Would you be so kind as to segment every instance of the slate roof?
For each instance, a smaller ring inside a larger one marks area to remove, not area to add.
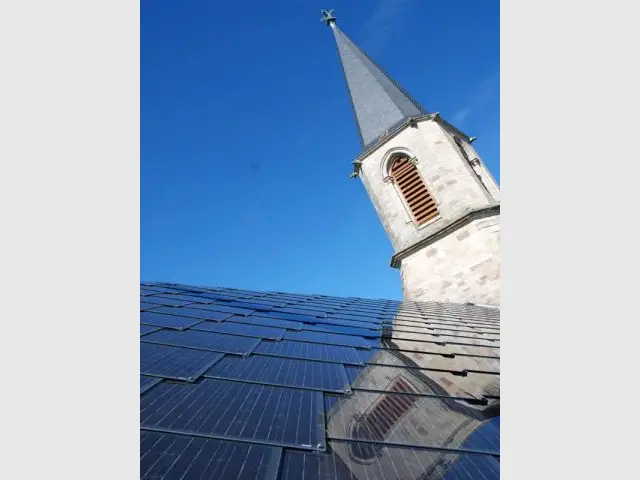
[[[363,150],[375,143],[387,133],[391,132],[410,118],[423,116],[428,113],[420,104],[351,40],[339,28],[333,20],[329,23],[334,33],[341,63],[358,126],[358,130]]]
[[[385,479],[498,479],[499,471],[499,310],[486,307],[292,294],[143,282],[141,286],[140,365],[141,479]]]

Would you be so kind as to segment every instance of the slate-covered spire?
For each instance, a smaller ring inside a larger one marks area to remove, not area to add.
[[[406,92],[349,39],[338,27],[332,10],[322,10],[322,20],[333,30],[337,44],[342,66],[355,113],[363,149],[365,149],[411,117],[422,115],[427,113],[425,109]]]

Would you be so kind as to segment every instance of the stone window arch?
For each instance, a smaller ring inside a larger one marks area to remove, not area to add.
[[[421,176],[419,171],[416,165],[417,161],[414,157],[401,153],[393,157],[389,163],[388,174],[388,181],[394,183],[406,207],[417,226],[421,226],[438,217],[440,214],[434,197],[430,192]]]

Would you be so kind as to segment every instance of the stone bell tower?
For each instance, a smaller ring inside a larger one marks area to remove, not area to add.
[[[354,162],[353,176],[361,179],[389,236],[395,252],[391,260],[391,267],[400,269],[404,299],[409,300],[487,304],[500,306],[500,190],[495,180],[472,146],[473,139],[435,113],[428,112],[349,39],[338,27],[332,11],[323,11],[323,20],[334,33],[360,136],[362,152]]]

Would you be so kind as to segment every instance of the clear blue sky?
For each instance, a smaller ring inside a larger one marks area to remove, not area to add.
[[[475,146],[494,175],[499,178],[499,1],[460,0],[449,2],[430,0],[246,0],[237,2],[141,0],[141,279],[252,289],[396,299],[401,299],[399,271],[390,268],[391,246],[359,179],[350,180],[351,162],[360,152],[356,128],[332,33],[319,21],[321,8],[334,8],[340,28],[428,109],[439,113],[477,139]]]

